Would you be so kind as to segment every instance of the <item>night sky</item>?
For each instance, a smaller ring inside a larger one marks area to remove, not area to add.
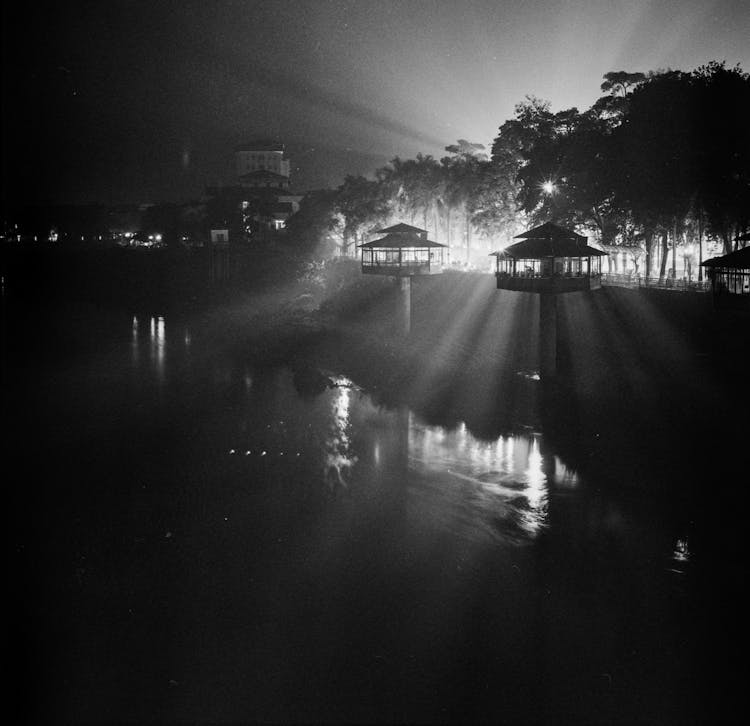
[[[554,110],[575,106],[586,109],[598,97],[602,74],[612,70],[645,71],[661,68],[690,70],[712,59],[750,68],[750,4],[745,0],[590,0],[463,2],[312,1],[286,2],[118,2],[19,3],[3,10],[3,191],[7,201],[98,202],[106,203],[177,201],[200,196],[207,185],[232,182],[234,145],[259,136],[276,137],[286,143],[296,189],[338,185],[347,173],[369,173],[395,156],[410,157],[421,151],[440,157],[444,146],[461,137],[490,145],[500,125],[528,93],[550,101]]]

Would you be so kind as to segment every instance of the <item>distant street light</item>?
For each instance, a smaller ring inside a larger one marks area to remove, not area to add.
[[[557,189],[555,184],[550,180],[548,180],[542,183],[541,187],[545,194],[550,195],[554,194]]]

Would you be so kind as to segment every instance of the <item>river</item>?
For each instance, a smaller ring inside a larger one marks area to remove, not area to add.
[[[23,642],[18,668],[31,716],[72,722],[425,721],[669,723],[697,720],[704,707],[700,596],[706,562],[695,552],[696,506],[664,506],[663,499],[602,485],[556,449],[531,411],[514,413],[514,425],[499,436],[473,433],[464,422],[425,416],[402,402],[385,404],[345,370],[245,361],[217,333],[181,315],[102,311],[82,306],[52,316],[31,314],[19,324],[6,374],[14,419],[7,439],[19,464],[13,473],[14,562],[19,573],[15,635]],[[532,390],[540,384],[533,372],[518,371],[513,386]]]

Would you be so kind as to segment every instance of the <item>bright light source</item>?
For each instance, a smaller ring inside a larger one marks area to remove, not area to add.
[[[545,194],[552,195],[556,190],[556,186],[550,179],[542,183],[541,187]]]

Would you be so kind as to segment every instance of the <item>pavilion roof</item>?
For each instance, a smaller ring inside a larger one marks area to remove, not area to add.
[[[516,239],[555,240],[577,240],[585,242],[587,238],[579,234],[572,230],[567,229],[553,223],[548,222],[515,236]]]
[[[584,241],[569,239],[552,240],[536,239],[528,239],[511,245],[503,250],[490,253],[500,258],[529,259],[541,259],[551,257],[594,257],[608,255],[604,251],[590,246]]]
[[[586,257],[607,255],[605,251],[587,245],[587,237],[552,223],[546,223],[516,236],[521,241],[513,244],[503,250],[491,254],[501,258],[530,259],[539,259],[551,257]]]
[[[373,230],[372,234],[403,234],[422,235],[426,237],[428,233],[427,230],[403,223],[398,223],[389,227],[376,230]]]
[[[714,268],[750,269],[750,247],[746,247],[725,255],[708,259],[700,263],[704,266]]]
[[[447,246],[445,245],[413,234],[409,235],[394,233],[389,233],[385,237],[358,245],[361,248],[375,249],[390,248],[397,248],[401,249],[412,248],[422,249],[427,248],[442,248]]]

